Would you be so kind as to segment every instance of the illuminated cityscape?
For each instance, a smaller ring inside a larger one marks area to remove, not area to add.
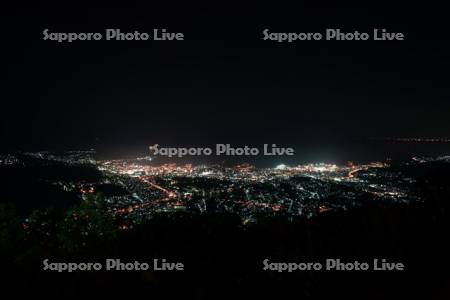
[[[254,221],[257,214],[280,214],[288,216],[303,215],[310,217],[329,210],[350,208],[360,205],[357,199],[363,194],[370,195],[374,201],[411,201],[418,200],[408,188],[411,182],[388,170],[388,165],[383,163],[375,163],[364,165],[339,166],[328,164],[310,164],[293,167],[280,166],[270,169],[260,169],[247,165],[240,165],[233,168],[227,168],[219,166],[199,166],[195,167],[191,165],[179,166],[172,164],[155,167],[120,160],[99,162],[99,169],[103,171],[108,181],[123,187],[131,194],[126,196],[114,197],[110,199],[114,212],[120,214],[124,214],[133,219],[149,216],[155,211],[187,210],[200,213],[211,209],[215,211],[227,211],[239,214],[245,223]],[[383,184],[374,182],[383,180]]]
[[[58,154],[48,152],[24,153],[19,156],[9,155],[1,157],[0,164],[4,165],[53,164],[61,164],[69,166],[87,166],[98,170],[102,176],[90,181],[85,179],[74,181],[52,180],[51,184],[59,187],[63,190],[75,192],[82,198],[99,193],[104,196],[108,206],[108,210],[120,220],[122,229],[131,227],[135,224],[151,218],[156,213],[168,213],[182,211],[198,214],[209,212],[227,212],[239,215],[243,224],[254,223],[261,216],[283,216],[287,219],[298,216],[309,218],[325,212],[344,210],[365,205],[369,202],[385,205],[393,203],[409,203],[421,200],[414,190],[415,180],[404,175],[388,162],[376,162],[365,164],[357,164],[349,162],[341,167],[335,164],[317,163],[289,166],[283,164],[270,168],[258,168],[249,164],[240,164],[233,167],[226,167],[218,165],[182,165],[170,164],[156,165],[151,157],[141,157],[134,159],[94,160],[95,151],[72,151]],[[423,157],[414,157],[401,165],[419,164],[432,161],[450,161],[450,157],[427,158]]]

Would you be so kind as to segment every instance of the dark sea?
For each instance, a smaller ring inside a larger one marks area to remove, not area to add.
[[[279,147],[289,147],[294,149],[294,155],[270,156],[263,155],[263,144],[247,145],[250,147],[254,147],[260,150],[258,155],[254,156],[239,156],[215,155],[215,144],[207,145],[162,145],[165,147],[209,147],[213,149],[213,154],[209,156],[202,155],[198,156],[185,156],[181,158],[175,157],[153,156],[147,145],[109,146],[96,148],[97,154],[97,159],[115,159],[132,158],[146,156],[151,156],[155,165],[167,163],[174,163],[181,164],[190,163],[194,165],[205,164],[218,164],[230,166],[242,163],[249,163],[259,167],[273,167],[280,164],[295,165],[309,163],[327,163],[344,164],[350,161],[356,163],[365,163],[377,161],[398,160],[408,160],[415,156],[430,157],[434,157],[450,155],[450,143],[442,142],[396,142],[380,140],[372,140],[374,141],[354,142],[345,141],[341,143],[337,142],[329,143],[323,142],[291,145],[285,144],[278,144]],[[244,147],[246,144],[231,144],[231,147]]]

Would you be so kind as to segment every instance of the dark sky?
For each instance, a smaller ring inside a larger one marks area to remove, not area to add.
[[[192,14],[156,16],[143,8],[125,11],[87,10],[82,13],[14,9],[9,12],[8,26],[2,41],[6,50],[6,89],[2,102],[2,145],[9,150],[27,150],[81,148],[112,148],[133,151],[154,143],[170,145],[202,145],[217,143],[248,145],[266,143],[278,143],[288,146],[320,144],[337,145],[347,141],[367,139],[371,137],[450,136],[449,61],[449,27],[447,19],[440,9],[409,12],[405,10],[389,13],[385,10],[304,10],[293,16],[281,15],[220,15],[205,13],[196,17]],[[274,32],[322,32],[327,28],[340,28],[346,31],[372,31],[374,27],[405,33],[407,41],[387,42],[361,41],[307,41],[281,44],[261,39],[265,27]],[[104,32],[104,28],[119,28],[123,31],[151,32],[156,27],[184,33],[186,41],[179,42],[121,41],[91,41],[64,43],[42,40],[42,31],[45,27],[54,32]]]

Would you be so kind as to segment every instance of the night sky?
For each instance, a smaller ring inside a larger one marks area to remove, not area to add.
[[[293,16],[278,15],[234,15],[220,16],[216,14],[156,16],[143,9],[127,11],[84,10],[84,14],[14,9],[10,11],[3,38],[6,62],[7,83],[2,102],[2,146],[7,150],[46,150],[94,148],[121,154],[145,152],[147,145],[156,143],[177,146],[205,146],[216,143],[228,143],[238,145],[257,145],[273,143],[296,148],[308,159],[341,157],[341,145],[378,137],[450,137],[449,67],[450,59],[448,20],[442,13],[428,11],[380,13],[369,10],[304,10]],[[357,41],[309,41],[282,43],[261,40],[265,27],[274,32],[322,32],[327,28],[340,28],[346,31],[371,31],[376,27],[406,34],[406,40],[393,42]],[[142,41],[90,41],[63,43],[42,40],[42,32],[46,27],[54,32],[104,32],[104,28],[119,28],[123,31],[151,32],[155,27],[185,33],[185,41],[160,42]]]

